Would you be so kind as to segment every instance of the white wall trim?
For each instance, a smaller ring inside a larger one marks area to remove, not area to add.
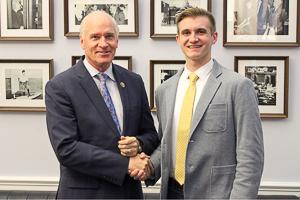
[[[58,186],[58,177],[0,177],[0,190],[13,190],[36,191],[56,191]],[[262,182],[259,190],[259,194],[266,195],[296,195],[300,197],[300,182]],[[160,184],[159,183],[154,186],[144,187],[144,192],[151,193],[159,193]]]
[[[34,191],[56,191],[58,186],[58,178],[56,177],[0,177],[0,190],[15,190]]]
[[[259,194],[270,195],[295,195],[299,197],[300,197],[300,182],[262,182],[260,187],[259,190]]]

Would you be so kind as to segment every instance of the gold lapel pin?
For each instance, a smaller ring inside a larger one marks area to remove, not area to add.
[[[124,82],[120,82],[120,86],[123,88],[125,88],[125,86],[126,86]]]

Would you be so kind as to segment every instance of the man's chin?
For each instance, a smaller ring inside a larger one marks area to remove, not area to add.
[[[189,54],[191,55],[187,55],[187,59],[188,58],[191,60],[197,60],[201,59],[201,55],[199,54]]]
[[[98,56],[96,60],[98,63],[108,63],[112,62],[113,58],[113,56],[111,55],[107,56]]]

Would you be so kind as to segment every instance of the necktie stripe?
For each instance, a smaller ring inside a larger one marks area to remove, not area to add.
[[[99,78],[100,82],[100,91],[103,98],[108,109],[115,124],[120,134],[121,134],[121,130],[118,118],[117,117],[116,111],[111,97],[106,84],[107,79],[109,78],[107,74],[103,73],[100,73],[96,76]]]

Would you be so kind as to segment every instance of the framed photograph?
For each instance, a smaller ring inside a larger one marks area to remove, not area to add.
[[[175,38],[177,31],[175,17],[176,14],[180,12],[184,9],[191,7],[198,7],[203,8],[210,11],[211,9],[211,0],[150,0],[151,5],[150,6],[150,20],[151,18],[150,25],[150,37],[153,38]]]
[[[265,57],[243,56],[235,56],[235,71],[253,81],[254,86],[257,94],[259,104],[259,108],[260,112],[262,118],[288,118],[288,84],[289,72],[288,68],[289,62],[289,57],[286,56],[282,57]]]
[[[119,36],[138,36],[138,0],[64,0],[64,19],[65,25],[64,30],[65,36],[70,37],[79,37],[80,24],[83,18],[91,12],[97,10],[103,10],[112,16],[116,21],[118,25],[120,31]]]
[[[130,71],[132,71],[132,56],[115,56],[112,62],[115,64],[119,65]],[[81,56],[72,56],[71,60],[72,64],[73,65],[77,63]]]
[[[179,69],[183,68],[185,64],[185,60],[150,60],[150,108],[152,112],[156,111],[156,107],[154,98],[154,93],[157,87],[159,86],[165,81],[177,73]]]
[[[0,111],[45,111],[45,86],[47,82],[53,75],[53,60],[0,60]]]
[[[5,40],[16,41],[14,40],[22,41],[45,40],[53,40],[53,15],[52,0],[0,0],[0,19],[1,23],[0,28],[0,40]]]
[[[300,33],[300,17],[299,13],[300,5],[300,1],[296,0],[224,0],[224,29],[223,46],[251,46],[255,47],[264,46],[289,47],[296,46],[300,46],[300,41],[299,37]]]

